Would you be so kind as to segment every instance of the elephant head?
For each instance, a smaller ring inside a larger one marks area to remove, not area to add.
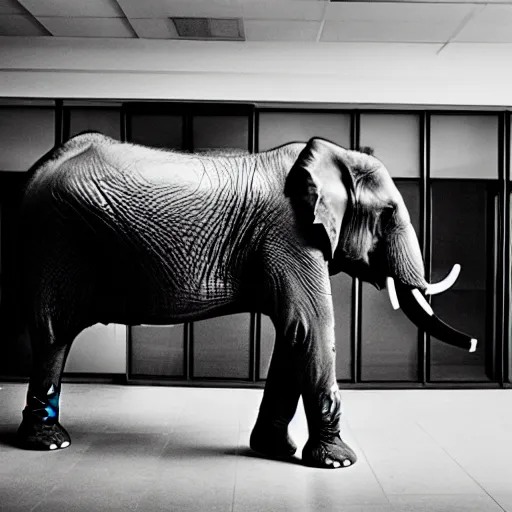
[[[432,285],[425,281],[423,260],[418,240],[402,197],[384,165],[368,151],[350,151],[320,138],[312,138],[298,157],[288,175],[285,192],[297,205],[297,209],[305,219],[320,227],[323,234],[324,248],[332,275],[342,271],[371,283],[379,289],[386,287],[395,310],[400,306],[411,321],[431,335],[447,343],[474,351],[476,347],[476,340],[444,324],[433,312],[424,295],[439,293],[449,288],[456,280],[460,266],[456,265],[448,277],[440,283]]]

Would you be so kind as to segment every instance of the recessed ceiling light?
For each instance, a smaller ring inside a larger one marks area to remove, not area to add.
[[[189,17],[172,17],[171,20],[174,24],[177,32],[181,39],[204,40],[244,41],[245,37],[243,27],[243,20],[239,18],[211,18]]]

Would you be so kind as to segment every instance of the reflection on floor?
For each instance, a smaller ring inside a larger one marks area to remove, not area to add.
[[[345,416],[343,422],[344,436],[358,453],[359,461],[355,466],[336,470],[322,470],[303,467],[300,462],[286,463],[259,458],[248,450],[248,439],[261,397],[261,390],[137,387],[67,384],[63,391],[63,423],[73,438],[73,445],[65,450],[44,453],[22,451],[12,446],[26,387],[19,384],[0,384],[0,510],[8,512],[111,511],[306,511],[329,510],[383,512],[396,511],[445,512],[485,512],[512,511],[512,390],[470,390],[343,391]],[[301,407],[292,425],[292,434],[300,446],[306,441],[305,419]]]

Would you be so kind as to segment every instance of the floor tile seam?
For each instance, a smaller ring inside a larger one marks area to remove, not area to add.
[[[346,420],[350,430],[352,434],[368,465],[383,494],[391,510],[393,510],[393,507],[383,486],[374,470],[366,453],[357,437],[357,435],[354,431],[350,425],[350,421]]]
[[[450,459],[454,461],[457,466],[481,489],[487,496],[499,506],[502,511],[507,512],[500,504],[487,490],[472,474],[468,472],[464,466],[453,456],[448,452],[446,448],[425,429],[421,423],[417,422],[418,427],[447,455]]]
[[[240,458],[240,454],[241,432],[242,432],[241,427],[241,418],[239,414],[238,421],[238,431],[237,444],[235,458],[235,463],[234,478],[232,496],[230,512],[235,512],[236,487],[238,480],[238,470]]]

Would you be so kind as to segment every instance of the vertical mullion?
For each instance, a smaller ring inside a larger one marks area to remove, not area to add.
[[[261,313],[257,312],[250,312],[250,328],[249,351],[249,380],[253,382],[257,381],[259,377],[260,351],[260,337],[259,335],[261,323]],[[255,110],[254,107],[248,115],[248,121],[249,125],[248,134],[248,150],[250,154],[254,153],[256,144],[255,121]]]
[[[361,295],[362,287],[360,279],[355,277],[352,282],[351,334],[352,360],[352,382],[357,383],[361,381],[361,308],[362,302]],[[360,144],[360,113],[354,110],[351,115],[351,149],[358,149]]]
[[[422,112],[420,116],[420,204],[421,230],[420,237],[422,252],[425,265],[425,279],[430,283],[431,271],[431,198],[430,175],[430,114],[427,112]],[[425,385],[430,379],[430,348],[429,339],[426,333],[420,329],[418,333],[418,373],[420,381]]]
[[[131,137],[131,132],[128,126],[128,118],[125,105],[124,103],[121,107],[120,112],[120,137],[122,142],[127,142]]]
[[[193,358],[194,352],[193,348],[194,328],[193,322],[188,322],[184,324],[184,376],[186,380],[191,380],[193,377]],[[194,145],[193,144],[193,115],[188,108],[187,111],[183,114],[182,123],[182,147],[185,152],[193,152]]]
[[[129,382],[132,371],[132,325],[125,325],[126,333],[126,366],[125,373],[126,381]],[[120,115],[119,119],[120,125],[120,137],[122,142],[127,142],[131,136],[131,127],[128,126],[128,118],[126,110],[126,105],[122,104],[120,111]]]
[[[189,380],[193,379],[194,371],[194,351],[193,342],[194,330],[194,326],[193,322],[189,322],[184,325],[184,374],[185,380]]]
[[[261,360],[261,335],[262,313],[258,312],[255,319],[255,333],[256,355],[255,380],[257,381],[261,380],[260,372]],[[259,152],[259,109],[254,108],[252,112],[252,121],[251,125],[252,129],[252,152],[255,153]]]
[[[504,181],[503,186],[504,196],[503,219],[504,247],[505,251],[504,256],[503,274],[504,286],[504,314],[503,319],[504,341],[502,357],[503,357],[503,382],[510,382],[510,340],[509,336],[510,324],[510,267],[511,263],[510,244],[510,227],[511,211],[510,190],[511,168],[511,143],[511,116],[510,111],[504,112],[504,130],[503,139],[504,149],[503,153],[504,157]]]
[[[64,113],[63,100],[59,99],[55,101],[55,111],[54,109],[55,117],[55,145],[60,145],[65,141],[64,132]],[[69,135],[69,129],[68,132]]]
[[[508,364],[508,352],[507,348],[508,340],[508,285],[510,258],[509,251],[509,224],[510,202],[508,192],[508,180],[510,176],[510,117],[504,112],[499,116],[498,141],[498,176],[499,184],[497,213],[498,213],[497,225],[494,229],[498,231],[495,239],[497,246],[492,249],[495,254],[495,287],[495,295],[494,328],[495,337],[494,364],[496,380],[503,386],[506,377]]]

